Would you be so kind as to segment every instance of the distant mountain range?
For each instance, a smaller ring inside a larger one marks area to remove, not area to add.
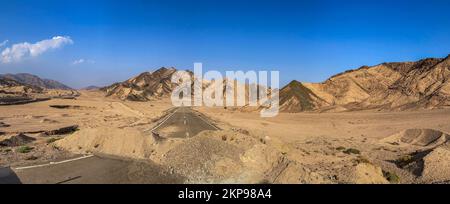
[[[350,70],[336,75],[321,83],[303,83],[294,80],[280,90],[280,111],[285,112],[296,112],[313,111],[317,112],[328,111],[348,111],[373,109],[378,110],[395,110],[428,109],[450,107],[450,57],[444,58],[429,58],[413,62],[404,62],[384,63],[374,66],[364,66],[355,70]],[[101,89],[109,96],[117,97],[123,100],[144,101],[162,97],[169,96],[176,84],[171,83],[171,75],[176,72],[176,68],[161,68],[154,72],[145,72],[124,82],[117,83]],[[208,83],[204,82],[203,87],[208,86]]]
[[[43,79],[37,76],[31,74],[25,73],[20,73],[16,74],[4,74],[0,75],[0,78],[4,78],[12,80],[25,84],[29,85],[43,88],[48,89],[54,89],[69,90],[73,90],[72,88],[57,81],[48,79]]]

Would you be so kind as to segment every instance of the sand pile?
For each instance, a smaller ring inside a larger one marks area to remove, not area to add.
[[[341,180],[343,180],[349,183],[356,184],[387,184],[390,182],[383,176],[383,172],[381,168],[372,164],[368,163],[360,163],[355,166],[347,167],[349,168],[343,171],[343,175],[340,176],[344,178]]]
[[[408,129],[388,137],[381,140],[382,143],[387,143],[392,145],[396,145],[403,146],[413,145],[421,147],[432,147],[443,144],[449,140],[450,136],[447,134],[438,130],[428,129]]]
[[[135,158],[148,158],[154,148],[152,147],[154,142],[151,136],[141,134],[141,132],[131,128],[122,128],[124,129],[109,127],[100,127],[98,128],[91,128],[83,129],[59,141],[55,142],[55,145],[66,150],[77,153],[100,153]]]
[[[298,164],[289,160],[279,151],[262,138],[249,134],[244,134],[238,131],[229,130],[227,131],[204,131],[195,137],[184,140],[167,152],[166,156],[162,162],[166,165],[171,167],[178,173],[187,177],[187,183],[303,183],[324,183],[325,181],[320,175],[315,174]]]
[[[234,145],[228,144],[215,138],[208,137],[208,135],[202,134],[190,139],[189,139],[173,148],[167,153],[167,157],[163,160],[165,164],[174,168],[180,174],[188,176],[189,180],[186,182],[197,183],[215,183],[226,178],[228,178],[238,171],[242,171],[243,166],[239,158],[240,154],[245,150]]]
[[[421,178],[423,182],[427,183],[440,182],[450,182],[450,143],[446,144],[436,148],[423,158],[423,169],[421,174]]]
[[[400,156],[397,160],[393,161],[399,168],[409,171],[416,178],[419,183],[435,183],[450,182],[450,143],[446,143],[436,147],[421,151],[417,151],[406,155]]]

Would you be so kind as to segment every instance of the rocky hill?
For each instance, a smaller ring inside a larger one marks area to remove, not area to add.
[[[414,62],[405,62],[385,63],[371,67],[365,66],[355,70],[351,70],[334,76],[322,83],[302,83],[294,81],[289,84],[280,91],[280,106],[282,111],[287,112],[314,111],[344,111],[373,109],[378,110],[400,110],[441,108],[450,106],[450,85],[449,81],[450,73],[450,56],[446,58],[430,58]]]
[[[54,89],[67,90],[71,90],[73,89],[57,81],[49,79],[43,79],[35,75],[30,74],[26,73],[19,73],[17,74],[6,74],[0,75],[0,77],[9,79],[14,80],[21,83],[30,85],[40,87],[47,89]]]
[[[279,94],[280,98],[280,110],[286,112],[294,112],[309,111],[313,110],[317,107],[324,105],[326,102],[320,98],[314,93],[310,89],[306,88],[303,84],[295,80],[294,80],[280,90]]]
[[[101,88],[101,90],[106,92],[106,96],[111,97],[115,97],[123,100],[140,101],[147,101],[152,99],[159,98],[165,96],[170,96],[171,92],[176,86],[176,84],[172,83],[171,80],[172,75],[177,71],[175,68],[167,68],[163,67],[153,72],[146,72],[142,73],[135,77],[129,79],[123,82],[116,83],[106,87]]]

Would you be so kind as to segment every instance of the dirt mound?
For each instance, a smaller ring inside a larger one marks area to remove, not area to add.
[[[214,183],[229,177],[236,173],[236,171],[242,171],[242,164],[239,157],[244,151],[244,150],[234,145],[228,144],[220,140],[202,135],[199,135],[180,144],[167,153],[164,163],[169,166],[171,166],[180,174],[188,176],[189,180],[186,182],[199,183]]]
[[[353,167],[351,167],[350,174],[349,179],[350,177],[350,183],[357,184],[387,184],[389,183],[383,175],[382,169],[379,167],[372,164],[366,163],[360,163]]]
[[[10,137],[9,139],[6,139],[2,141],[0,141],[0,146],[13,147],[17,146],[21,146],[27,144],[36,140],[35,138],[27,136],[23,134],[18,134],[18,135]]]
[[[148,158],[154,148],[151,146],[154,142],[151,137],[131,128],[122,128],[124,129],[109,127],[101,127],[99,128],[89,128],[78,131],[73,134],[55,142],[55,145],[63,149],[76,153],[81,153],[83,154],[89,152],[94,153],[98,152],[100,153],[120,156],[134,158]]]
[[[400,156],[397,160],[393,161],[399,168],[406,170],[412,173],[420,182],[427,183],[436,183],[448,181],[450,180],[450,142],[445,143],[437,146],[426,150],[418,151],[406,155]]]
[[[450,144],[448,144],[440,147],[436,148],[426,156],[423,159],[423,170],[421,174],[421,178],[423,182],[427,183],[442,182],[450,180]]]
[[[382,143],[387,143],[393,145],[405,146],[406,145],[413,145],[423,147],[429,147],[436,146],[442,144],[446,142],[450,139],[449,135],[438,130],[428,129],[408,129],[381,140]]]
[[[251,134],[243,134],[237,131],[203,131],[195,137],[184,140],[167,152],[166,156],[163,160],[163,163],[171,167],[178,173],[187,177],[187,183],[308,183],[324,183],[326,182],[321,175],[316,174],[295,162],[288,160],[282,153],[259,137]]]

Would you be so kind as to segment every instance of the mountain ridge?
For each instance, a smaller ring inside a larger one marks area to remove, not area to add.
[[[1,74],[0,77],[11,79],[21,83],[30,85],[44,88],[49,89],[74,90],[72,88],[59,82],[55,80],[40,78],[39,76],[27,73],[22,73],[12,74],[6,73],[8,74]]]
[[[400,110],[429,109],[450,107],[450,55],[445,58],[427,58],[412,62],[386,62],[373,66],[362,66],[356,69],[348,70],[334,75],[321,83],[305,83],[294,80],[280,89],[280,112],[301,112],[310,111],[314,112],[333,111],[378,110]],[[171,82],[171,75],[176,72],[175,68],[167,68],[163,67],[153,72],[144,72],[123,82],[119,82],[100,89],[105,92],[107,97],[116,97],[123,100],[144,101],[156,99],[168,96],[177,84]],[[212,84],[204,81],[202,85],[204,89]],[[225,78],[224,88],[229,85]],[[248,85],[244,85],[248,91]]]
[[[170,68],[163,67],[153,72],[144,72],[123,82],[118,82],[100,89],[105,92],[107,97],[114,97],[118,98],[122,100],[141,101],[146,101],[170,95],[172,90],[177,85],[171,82],[171,77],[176,71],[176,69],[172,67]]]

